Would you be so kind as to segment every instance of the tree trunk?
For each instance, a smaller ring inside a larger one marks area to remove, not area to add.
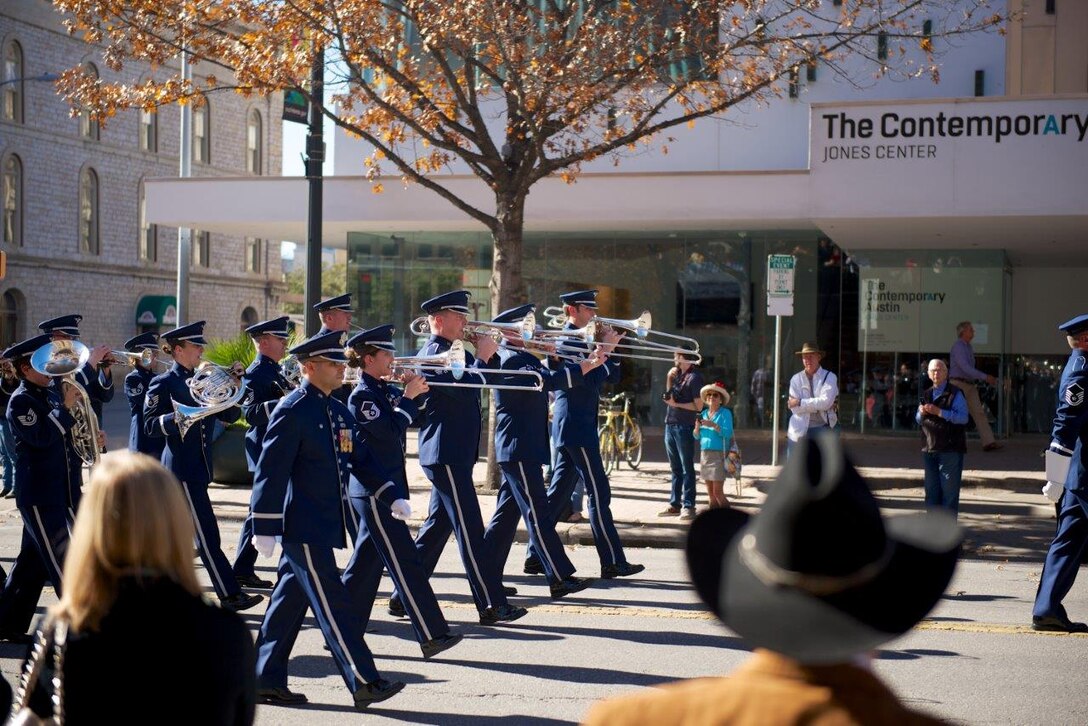
[[[493,316],[525,301],[525,293],[522,275],[524,207],[525,195],[521,193],[509,193],[501,192],[496,195],[497,207],[497,224],[493,231],[493,266],[490,281],[491,307]],[[485,490],[497,491],[500,484],[500,471],[495,454],[495,398],[493,394],[489,397],[487,436],[487,468]]]

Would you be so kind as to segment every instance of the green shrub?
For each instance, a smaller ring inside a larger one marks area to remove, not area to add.
[[[241,363],[243,367],[248,367],[256,357],[255,345],[249,336],[242,332],[238,336],[228,339],[211,339],[204,350],[203,359],[224,367],[229,367],[237,361]],[[240,412],[239,419],[229,426],[249,426]]]

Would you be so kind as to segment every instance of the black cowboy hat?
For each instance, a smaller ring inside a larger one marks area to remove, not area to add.
[[[816,430],[801,440],[771,490],[760,514],[753,517],[729,508],[707,510],[692,523],[687,542],[687,558],[692,580],[701,597],[725,624],[753,646],[766,648],[809,664],[842,663],[908,631],[929,612],[942,595],[954,572],[963,536],[953,517],[941,511],[883,519],[868,487],[844,452],[839,438],[834,432]]]

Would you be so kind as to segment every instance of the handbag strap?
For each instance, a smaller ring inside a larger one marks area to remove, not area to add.
[[[54,649],[54,676],[52,680],[53,692],[51,700],[53,705],[53,722],[59,726],[63,723],[63,670],[64,652],[68,629],[67,621],[60,620],[53,623],[52,627],[44,627],[39,630],[31,655],[23,674],[11,712],[13,716],[29,706],[30,699],[40,675],[47,654],[52,646]]]

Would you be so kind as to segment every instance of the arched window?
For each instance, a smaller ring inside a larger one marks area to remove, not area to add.
[[[0,201],[2,201],[2,240],[4,244],[19,246],[23,244],[22,225],[24,200],[23,195],[23,166],[19,157],[14,154],[9,154],[3,158],[0,183]]]
[[[145,186],[141,179],[138,191],[139,207],[138,211],[139,219],[138,260],[148,262],[155,262],[157,258],[157,225],[148,223],[146,212]]]
[[[240,326],[243,331],[247,328],[257,323],[258,321],[258,312],[251,306],[246,306],[242,312]]]
[[[194,162],[207,164],[211,163],[210,154],[210,140],[211,136],[210,123],[210,104],[206,97],[200,105],[194,104],[192,111],[192,127],[193,131],[192,146],[192,158]]]
[[[245,237],[245,260],[244,268],[246,272],[252,272],[259,273],[262,269],[263,243],[261,239],[249,237]]]
[[[14,40],[9,40],[3,50],[3,71],[2,75],[3,87],[2,106],[0,110],[3,120],[18,123],[24,123],[23,106],[25,68],[22,49],[18,42]]]
[[[92,168],[88,167],[81,172],[79,190],[79,229],[80,251],[94,255],[98,255],[100,251],[99,183],[97,174]]]
[[[85,138],[93,140],[99,140],[100,136],[100,126],[97,120],[92,119],[88,111],[84,111],[80,113],[80,135]],[[94,78],[98,78],[99,74],[96,67],[92,63],[88,63],[83,67],[86,74]]]
[[[9,290],[0,295],[0,346],[6,348],[22,338],[20,327],[21,294],[15,290]]]
[[[249,173],[256,174],[262,174],[263,156],[263,137],[262,132],[263,126],[260,112],[256,109],[252,109],[248,115],[247,128],[246,151],[246,168]]]

